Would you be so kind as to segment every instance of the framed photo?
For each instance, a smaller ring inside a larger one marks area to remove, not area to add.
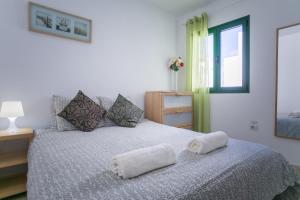
[[[55,36],[57,36],[84,42],[91,43],[92,20],[77,16],[64,12],[31,2],[29,2],[29,30],[34,32],[43,33]]]

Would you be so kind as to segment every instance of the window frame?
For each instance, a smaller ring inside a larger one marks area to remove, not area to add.
[[[210,93],[250,93],[250,15],[243,17],[223,24],[209,28],[208,30],[209,34],[213,34],[214,44],[213,50],[214,56],[214,83],[212,88],[210,88]],[[242,25],[243,35],[243,72],[242,76],[243,78],[242,87],[221,87],[221,64],[220,60],[221,56],[221,32],[235,27],[239,26]]]

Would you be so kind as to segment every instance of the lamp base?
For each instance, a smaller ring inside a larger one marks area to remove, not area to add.
[[[16,117],[12,118],[8,118],[10,122],[10,124],[7,130],[5,131],[10,133],[17,132],[19,130],[16,126],[15,123]]]

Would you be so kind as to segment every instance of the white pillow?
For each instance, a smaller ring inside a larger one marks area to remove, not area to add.
[[[99,96],[97,97],[101,106],[104,107],[105,110],[107,111],[111,108],[114,103],[115,99],[114,101],[113,99],[106,97]],[[104,126],[107,127],[113,126],[117,126],[114,122],[106,117],[106,116],[105,114],[104,122]]]

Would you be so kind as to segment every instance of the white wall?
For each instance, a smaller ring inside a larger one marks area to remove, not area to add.
[[[294,111],[300,110],[300,94],[299,90],[300,82],[299,76],[300,72],[300,62],[299,58],[300,50],[300,24],[299,26],[293,27],[286,29],[280,31],[279,39],[278,72],[278,102],[277,107],[278,113],[283,114],[288,114]]]
[[[250,88],[251,92],[248,94],[218,94],[212,95],[212,126],[213,130],[225,130],[231,137],[243,139],[260,143],[267,145],[282,153],[292,164],[300,165],[300,141],[278,138],[274,136],[275,95],[275,79],[276,45],[276,28],[299,22],[300,22],[300,0],[221,0],[206,7],[196,10],[178,18],[177,27],[177,55],[185,55],[185,28],[184,24],[188,18],[199,15],[205,11],[209,14],[209,26],[221,24],[247,15],[251,15],[250,32]],[[249,130],[249,122],[253,120],[259,121],[259,131],[253,131]],[[182,89],[185,81],[182,76]]]
[[[28,31],[28,0],[0,0],[0,28],[1,32],[0,43],[0,101],[9,100],[19,100],[23,102],[25,117],[18,119],[17,124],[23,127],[46,127],[50,124],[51,96],[57,94],[73,97],[80,88],[89,96],[100,95],[115,97],[119,93],[133,97],[139,106],[143,107],[143,98],[145,90],[163,90],[169,88],[168,71],[166,64],[170,56],[174,56],[176,52],[176,24],[175,17],[150,5],[144,4],[138,0],[50,0],[35,0],[35,2],[93,20],[93,40],[91,44],[35,33]],[[0,128],[6,128],[9,120],[0,118]]]

